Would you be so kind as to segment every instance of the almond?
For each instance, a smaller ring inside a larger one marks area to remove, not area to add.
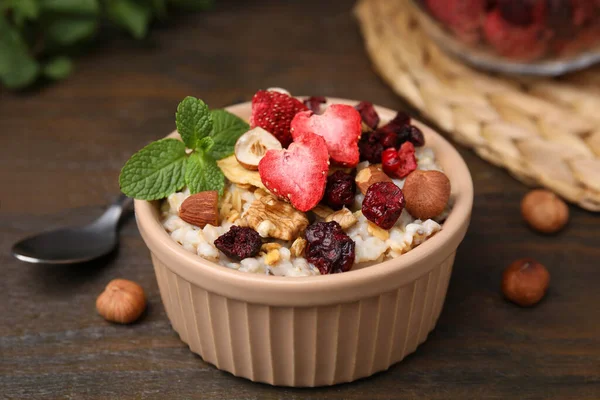
[[[426,220],[434,217],[442,213],[446,207],[451,193],[451,185],[449,180],[444,173],[437,171],[429,171],[415,170],[407,176],[403,189],[403,193],[406,201],[406,209],[412,216],[421,220]]]
[[[186,222],[199,227],[204,228],[208,224],[215,226],[219,226],[218,195],[218,191],[205,191],[190,196],[182,203],[179,212],[179,217]]]
[[[369,167],[365,168],[358,172],[356,176],[356,183],[360,191],[365,194],[370,186],[375,183],[380,182],[392,182],[392,179],[386,175],[383,171],[380,166],[370,165]]]

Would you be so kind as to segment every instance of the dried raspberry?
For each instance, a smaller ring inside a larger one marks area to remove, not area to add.
[[[327,187],[326,185],[324,200],[328,206],[335,210],[339,210],[344,206],[349,206],[353,203],[356,190],[356,182],[352,175],[346,173],[340,170],[338,170],[327,178]]]
[[[322,274],[327,274],[343,272],[349,271],[355,261],[355,242],[345,233],[337,222],[333,221],[331,222],[319,222],[309,226],[305,232],[305,237],[307,241],[305,256],[308,262],[316,266]]]
[[[227,256],[233,259],[238,260],[256,256],[259,252],[262,245],[262,240],[259,234],[251,228],[245,227],[240,227],[233,225],[228,232],[222,235],[214,241],[214,245]]]
[[[377,182],[369,187],[362,204],[362,213],[367,219],[384,229],[391,229],[399,218],[405,206],[405,200],[401,189],[392,182]]]
[[[373,164],[380,163],[381,161],[382,153],[384,149],[383,145],[381,143],[382,133],[378,131],[372,131],[374,132],[365,133],[362,135],[360,140],[358,144],[359,148],[360,158],[361,161],[367,161]]]
[[[360,114],[363,122],[372,129],[376,129],[380,121],[380,119],[372,103],[364,101],[356,105],[355,108]]]
[[[321,105],[327,103],[327,99],[323,96],[311,96],[303,102],[306,107],[314,113],[317,114],[321,114]]]
[[[397,133],[393,132],[386,132],[382,137],[380,141],[380,142],[384,148],[396,148],[399,146],[400,142],[400,137]]]
[[[410,142],[405,142],[397,152],[394,148],[386,149],[382,154],[382,166],[385,173],[391,177],[402,179],[405,177],[417,168],[417,161],[415,155],[415,150],[414,145]]]

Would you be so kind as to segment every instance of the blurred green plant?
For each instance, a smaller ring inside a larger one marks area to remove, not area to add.
[[[193,11],[208,9],[215,0],[0,0],[0,83],[10,89],[21,89],[33,84],[41,77],[53,80],[64,79],[73,71],[73,64],[70,56],[74,49],[81,50],[89,46],[101,30],[114,26],[127,32],[137,40],[145,37],[152,22],[157,19],[164,20],[171,8]]]

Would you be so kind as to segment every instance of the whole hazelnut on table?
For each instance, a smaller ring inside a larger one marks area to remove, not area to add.
[[[426,220],[437,216],[443,212],[449,200],[451,192],[451,185],[449,180],[445,174],[441,172],[433,170],[428,171],[416,170],[408,174],[402,190],[406,201],[406,209],[412,216],[421,220]]]
[[[138,319],[146,308],[146,299],[144,291],[141,286],[134,282],[123,279],[113,279],[106,287],[97,299],[96,306],[98,313],[108,321],[124,324],[131,323]]]
[[[535,305],[544,297],[549,285],[550,279],[550,275],[547,269],[541,263],[529,258],[525,258],[516,261],[509,265],[505,270],[503,274],[502,285],[502,291],[506,298],[520,306],[527,307]]]
[[[554,233],[560,231],[567,224],[569,217],[569,209],[565,202],[553,193],[547,190],[531,190],[523,199],[521,203],[521,212],[524,219],[530,227],[537,231],[544,233]]]

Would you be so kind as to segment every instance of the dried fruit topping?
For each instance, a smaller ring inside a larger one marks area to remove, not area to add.
[[[383,229],[391,229],[399,218],[405,206],[405,200],[402,190],[392,182],[379,182],[370,186],[366,194],[362,204],[362,213],[367,219]]]
[[[427,5],[433,16],[443,23],[459,37],[464,41],[468,43],[472,43],[478,39],[478,29],[480,25],[480,17],[484,12],[486,5],[486,0],[426,0]]]
[[[245,227],[240,227],[233,225],[228,232],[219,237],[214,241],[214,245],[227,256],[233,259],[238,260],[256,256],[260,251],[262,244],[262,240],[259,234],[251,228]]]
[[[380,118],[377,113],[372,103],[364,101],[362,101],[354,107],[360,114],[362,120],[367,126],[373,130],[376,129],[380,121]]]
[[[377,130],[383,133],[394,132],[400,134],[403,127],[410,124],[411,120],[409,115],[401,111],[399,111],[393,119],[386,124],[382,126]]]
[[[485,20],[484,31],[487,40],[494,49],[500,54],[507,57],[526,61],[536,59],[543,55],[547,47],[547,39],[540,24],[535,24],[525,27],[521,27],[513,25],[504,20],[498,9],[488,14]]]
[[[261,160],[258,166],[260,177],[264,185],[274,195],[287,200],[297,209],[301,211],[308,211],[317,205],[322,199],[326,185],[329,157],[325,141],[321,136],[308,132],[298,138],[287,149],[279,150],[269,150]]]
[[[316,266],[322,274],[327,274],[343,272],[349,271],[355,261],[355,242],[345,233],[337,222],[334,221],[330,222],[319,222],[307,227],[305,235],[307,242],[305,250],[305,256],[308,262]]]
[[[414,217],[423,220],[429,219],[439,215],[444,211],[450,197],[451,189],[450,181],[444,173],[437,171],[424,171],[416,170],[407,176],[403,189],[403,191],[406,201],[406,210]]]
[[[322,96],[312,96],[307,99],[304,100],[304,105],[310,110],[316,114],[321,114],[321,105],[327,103],[327,101],[326,97]]]
[[[372,164],[380,163],[381,161],[382,153],[384,149],[383,145],[381,143],[382,134],[378,131],[374,131],[372,132],[363,134],[358,144],[360,155],[360,161],[367,161]]]
[[[404,127],[403,132],[407,137],[407,140],[411,142],[415,147],[419,147],[424,145],[425,141],[424,136],[421,130],[417,127],[413,125],[409,125]]]
[[[259,126],[274,135],[281,143],[283,147],[287,147],[292,141],[292,136],[290,132],[290,124],[295,115],[299,112],[309,110],[303,103],[287,94],[274,91],[259,90],[254,96],[252,100],[252,112],[249,121],[252,128]]]
[[[298,113],[291,122],[292,134],[294,140],[307,133],[315,133],[323,137],[325,140],[331,159],[337,163],[344,166],[353,167],[359,162],[359,154],[358,143],[362,131],[360,114],[351,106],[339,104],[333,104],[328,107],[322,115],[317,115],[310,111]]]
[[[276,137],[262,128],[256,127],[243,134],[235,143],[235,156],[238,162],[245,168],[251,170],[257,170],[259,161],[262,159],[268,150],[273,149],[277,150],[282,149],[282,145]]]
[[[342,171],[338,170],[327,178],[327,182],[326,186],[325,195],[323,199],[327,205],[334,210],[338,210],[345,206],[349,206],[353,203],[356,190],[356,184],[353,176]]]
[[[382,154],[382,168],[386,174],[393,178],[403,179],[409,174],[417,168],[417,163],[414,146],[411,142],[405,142],[397,152],[395,148],[386,149]]]
[[[526,26],[530,25],[534,22],[534,18],[533,11],[534,13],[533,3],[529,0],[522,0],[518,1],[512,0],[497,0],[497,6],[501,16],[506,21],[514,25],[521,26]],[[563,0],[560,1],[564,3]]]
[[[400,137],[397,133],[393,132],[386,132],[388,133],[384,133],[380,140],[380,142],[384,148],[397,148],[400,144]]]

